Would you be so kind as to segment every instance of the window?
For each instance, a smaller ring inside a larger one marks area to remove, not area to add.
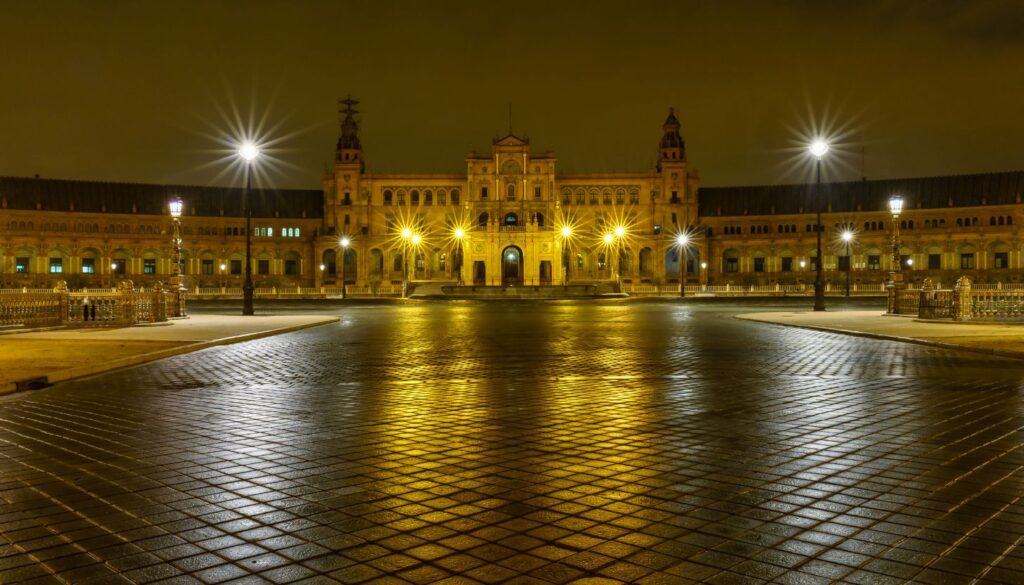
[[[440,206],[445,206],[447,203],[447,198],[446,193],[442,191],[437,194],[437,204]]]
[[[263,275],[268,275],[270,272],[270,260],[257,260],[257,270],[258,274]]]
[[[230,273],[233,275],[240,275],[242,272],[242,260],[230,260]]]
[[[63,273],[62,258],[49,258],[49,273]]]
[[[156,259],[143,259],[143,274],[156,274]],[[211,263],[211,272],[209,273],[204,272],[204,274],[212,274],[212,260]],[[205,259],[203,268],[205,269]]]
[[[730,272],[733,273],[738,272],[739,268],[738,267],[738,258],[726,258],[726,272]]]
[[[119,258],[114,260],[115,267],[113,271],[116,274],[121,275],[125,275],[127,271],[127,260],[123,258]]]
[[[204,275],[210,275],[214,274],[214,261],[211,259],[203,259],[201,262],[201,273]]]
[[[515,201],[515,183],[509,183],[506,188],[506,201]]]
[[[839,271],[846,272],[850,271],[850,256],[838,256],[838,267]]]
[[[535,200],[540,200],[542,197],[542,188],[539,186],[535,186],[534,189],[534,196]]]
[[[344,216],[344,225],[348,226],[351,222],[349,213]]]
[[[284,270],[285,274],[293,276],[298,274],[298,261],[294,259],[286,259],[284,263]]]
[[[83,258],[82,263],[81,272],[84,274],[93,274],[95,271],[95,259],[91,258]]]
[[[961,261],[960,264],[960,269],[974,269],[975,265],[974,253],[962,253],[960,256]]]
[[[671,198],[670,202],[673,203],[679,203],[678,191],[673,190],[671,193]]]
[[[428,206],[432,205],[433,203],[433,193],[429,190],[424,192],[424,204]]]
[[[936,270],[941,269],[941,254],[928,254],[928,269],[932,270]]]
[[[392,205],[393,201],[393,193],[389,190],[385,190],[383,196],[383,201],[384,205]]]
[[[793,258],[788,256],[786,257],[782,257],[781,268],[783,272],[792,272]]]
[[[765,272],[765,257],[754,257],[754,272]]]
[[[993,267],[997,269],[1003,269],[1008,268],[1008,252],[995,252],[994,255],[994,263]]]
[[[482,187],[481,188],[481,200],[487,200],[488,198],[488,189],[486,186]]]
[[[671,215],[671,221],[672,225],[678,225],[677,216],[677,214],[673,212]]]
[[[15,271],[18,273],[25,273],[29,272],[29,265],[30,259],[27,257],[16,257],[16,266]]]
[[[817,270],[817,257],[810,257],[809,260],[810,268],[813,272]]]
[[[868,270],[880,270],[880,256],[876,255],[869,255],[867,258],[867,266]]]
[[[453,190],[451,193],[451,201],[452,205],[459,205],[460,199],[460,194],[458,190]]]
[[[410,201],[411,205],[420,205],[420,195],[418,191],[415,190],[410,193]]]

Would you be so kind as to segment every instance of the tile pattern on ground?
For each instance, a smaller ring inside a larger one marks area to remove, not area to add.
[[[970,583],[1024,583],[1024,362],[733,320],[726,305],[622,304],[463,304],[344,308],[340,324],[211,350],[0,400],[0,583],[594,583]]]

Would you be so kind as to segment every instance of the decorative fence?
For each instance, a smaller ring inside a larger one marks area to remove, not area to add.
[[[814,296],[814,284],[784,284],[762,285],[700,285],[688,284],[685,291],[687,295],[762,297],[801,296]],[[671,296],[680,294],[678,284],[659,285],[647,284],[627,284],[622,284],[622,292],[640,296]],[[883,295],[887,292],[884,284],[852,284],[849,293],[856,296]],[[825,283],[825,294],[831,296],[841,296],[846,294],[845,287]]]
[[[950,319],[956,321],[984,320],[989,321],[1011,321],[1024,319],[1024,289],[1017,286],[993,285],[973,285],[967,276],[958,279],[953,289],[937,289],[929,279],[925,279],[920,289],[909,289],[889,288],[889,314],[914,315],[922,319]]]
[[[343,291],[340,285],[315,287],[296,286],[276,287],[259,287],[254,289],[254,298],[272,299],[285,298],[323,298],[341,296]],[[376,286],[364,286],[348,285],[344,288],[346,296],[361,297],[392,297],[401,295],[401,286],[384,284]],[[241,298],[243,294],[243,289],[239,287],[194,287],[189,292],[193,298],[211,299],[224,298]]]
[[[184,291],[166,289],[159,283],[150,289],[135,289],[131,281],[123,281],[116,289],[69,291],[62,280],[54,289],[32,290],[26,289],[0,290],[0,326],[36,327],[70,325],[76,326],[105,325],[125,326],[142,323],[162,322],[171,317],[180,317],[184,315],[185,305]]]

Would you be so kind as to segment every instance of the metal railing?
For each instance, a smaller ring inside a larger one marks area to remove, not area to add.
[[[132,281],[124,281],[115,289],[69,291],[62,280],[55,288],[42,291],[30,291],[26,289],[16,292],[0,291],[0,325],[10,326],[31,327],[70,325],[127,325],[165,321],[170,317],[183,317],[185,305],[184,293],[174,288],[167,290],[159,283],[147,290],[134,288]]]

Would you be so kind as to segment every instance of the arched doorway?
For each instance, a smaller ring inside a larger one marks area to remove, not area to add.
[[[502,283],[506,286],[517,286],[522,285],[523,279],[523,254],[521,249],[516,246],[509,246],[502,251]]]

